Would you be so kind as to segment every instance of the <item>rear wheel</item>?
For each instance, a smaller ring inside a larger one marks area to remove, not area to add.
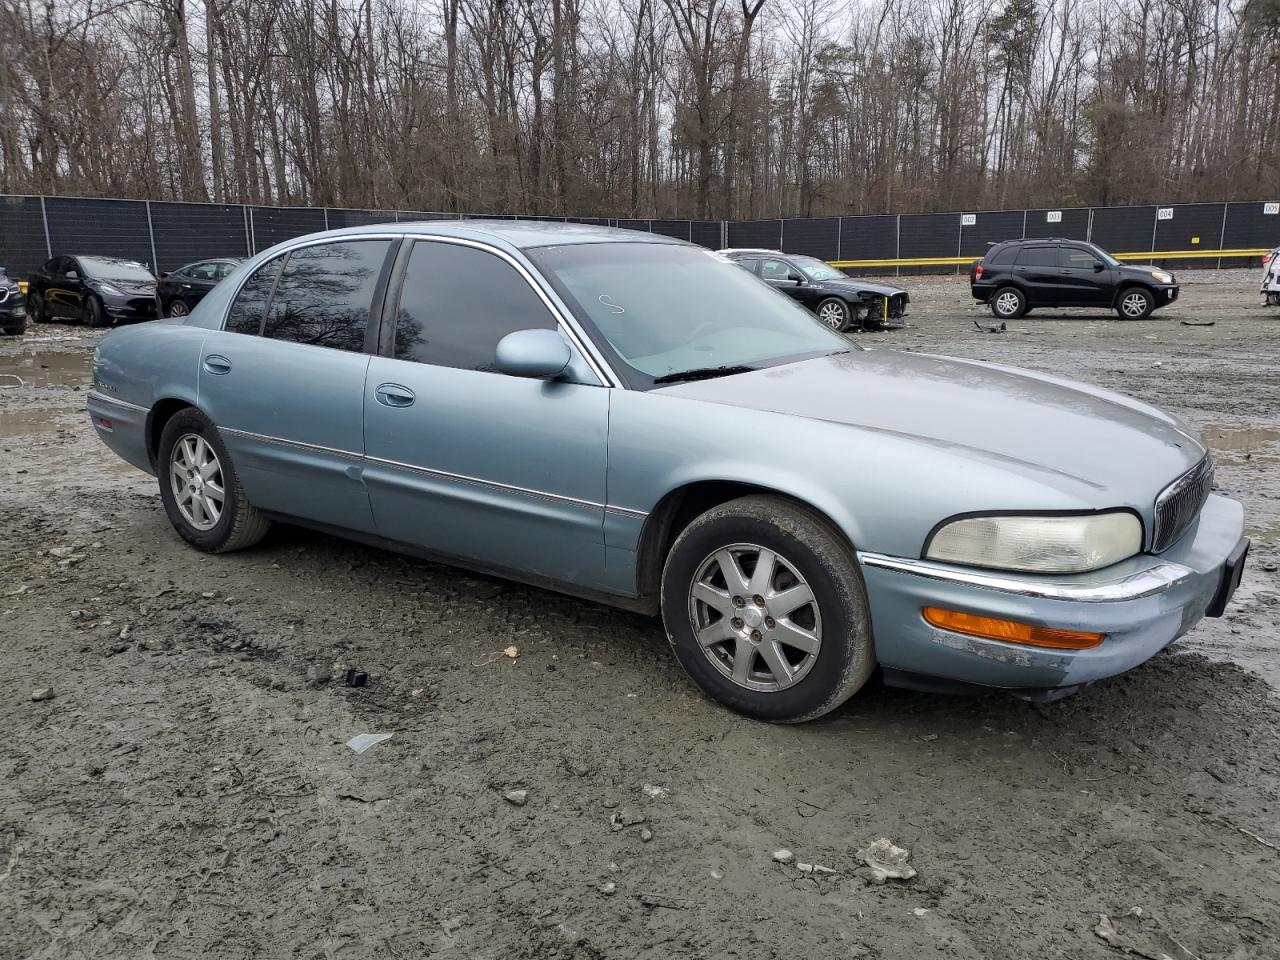
[[[101,302],[96,296],[87,297],[82,305],[81,316],[82,322],[89,327],[96,328],[104,327],[110,322]]]
[[[831,297],[819,303],[816,312],[819,319],[830,328],[839,332],[844,332],[848,330],[851,320],[851,311],[849,305],[841,298]]]
[[[1025,295],[1015,287],[1005,287],[997,290],[990,300],[990,307],[994,315],[1002,320],[1017,319],[1024,315],[1027,311],[1027,301]]]
[[[1147,290],[1137,287],[1130,287],[1122,290],[1117,301],[1116,310],[1121,320],[1139,320],[1148,317],[1154,308],[1154,300],[1151,294]]]
[[[172,318],[186,317],[190,312],[185,302],[179,298],[172,301],[169,305],[167,311],[167,315]]]
[[[234,466],[213,422],[197,409],[187,408],[177,413],[166,423],[160,439],[157,464],[161,497],[169,519],[182,538],[198,549],[213,553],[222,553],[250,546],[262,539],[272,522],[249,503],[240,484]]]
[[[816,718],[838,707],[868,680],[875,662],[865,590],[850,546],[825,518],[801,504],[775,496],[749,496],[714,507],[693,521],[677,538],[664,567],[661,590],[662,614],[668,638],[682,667],[704,692],[729,708],[763,720],[794,723]]]

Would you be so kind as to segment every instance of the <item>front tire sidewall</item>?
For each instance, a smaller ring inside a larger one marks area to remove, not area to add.
[[[669,641],[681,666],[704,692],[730,709],[758,719],[776,722],[800,722],[820,716],[839,706],[867,680],[875,664],[864,584],[851,553],[825,521],[776,497],[750,497],[715,508],[690,524],[673,545],[664,568],[661,589],[662,615]],[[702,561],[721,547],[740,542],[754,543],[777,552],[796,566],[812,588],[822,617],[822,643],[817,659],[806,676],[792,687],[768,693],[742,688],[716,670],[698,643],[689,612],[689,587]],[[780,506],[783,526],[777,522]]]
[[[162,501],[168,518],[181,537],[189,544],[205,552],[220,552],[227,545],[235,531],[240,502],[238,477],[228,452],[211,420],[195,409],[187,409],[176,414],[166,423],[160,439],[156,468]],[[193,433],[199,435],[214,449],[222,468],[225,492],[222,513],[217,524],[205,531],[198,530],[186,521],[179,510],[171,487],[170,468],[173,449],[182,436]]]

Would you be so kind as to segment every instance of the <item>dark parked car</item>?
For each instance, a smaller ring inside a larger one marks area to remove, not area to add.
[[[186,316],[214,286],[233,271],[242,261],[238,258],[219,258],[194,262],[169,273],[162,274],[157,284],[157,290],[161,313],[170,317]]]
[[[83,256],[58,256],[49,260],[30,275],[27,295],[30,315],[36,323],[58,320],[79,320],[89,326],[99,327],[124,321],[157,320],[156,278],[145,265],[131,260],[109,257]]]
[[[11,335],[20,335],[26,330],[26,299],[17,282],[8,277],[4,269],[0,266],[0,332]]]
[[[1017,319],[1036,307],[1103,307],[1115,309],[1121,319],[1144,319],[1155,309],[1176,301],[1180,289],[1174,274],[1151,265],[1124,264],[1093,243],[1061,239],[1026,239],[996,243],[970,271],[971,290],[975,299],[989,305],[994,315],[1002,320]]]
[[[856,326],[864,329],[904,326],[909,295],[902,289],[847,276],[843,272],[816,258],[763,249],[724,249],[720,253],[811,310],[830,328],[843,332]]]

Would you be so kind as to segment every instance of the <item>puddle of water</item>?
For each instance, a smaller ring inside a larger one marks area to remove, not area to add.
[[[1231,454],[1254,454],[1271,444],[1280,443],[1280,428],[1257,427],[1253,428],[1230,428],[1210,425],[1203,428],[1201,432],[1201,439],[1204,444],[1216,452]]]
[[[77,353],[53,353],[0,357],[0,390],[7,388],[88,385],[92,380],[92,359],[91,354]]]
[[[60,429],[75,429],[75,425],[72,421],[63,419],[71,415],[82,414],[77,408],[46,408],[9,413],[0,413],[0,438],[8,438],[55,432]]]

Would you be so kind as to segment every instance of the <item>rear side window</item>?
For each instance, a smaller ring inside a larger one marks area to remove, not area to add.
[[[408,262],[397,311],[394,356],[399,359],[469,370],[496,372],[495,355],[498,342],[509,333],[525,329],[556,329],[556,321],[526,280],[510,264],[494,254],[467,246],[438,242],[416,242]]]
[[[993,265],[1009,265],[1014,262],[1017,251],[1017,247],[1013,246],[1006,246],[996,250],[987,258],[987,262]]]
[[[1042,267],[1058,267],[1057,246],[1036,246],[1022,248],[1017,261],[1019,265]]]
[[[265,310],[285,255],[281,255],[260,266],[239,291],[229,312],[225,327],[228,332],[256,335],[260,332]]]
[[[391,240],[367,240],[309,246],[291,252],[283,267],[261,332],[265,338],[355,352],[364,350],[373,297],[391,244]]]

